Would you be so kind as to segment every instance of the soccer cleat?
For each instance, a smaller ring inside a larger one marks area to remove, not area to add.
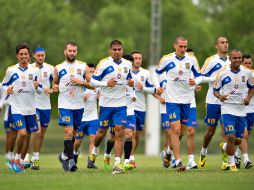
[[[75,162],[75,164],[77,164],[77,160],[78,160],[79,153],[77,154],[73,154],[73,158]]]
[[[222,142],[222,144],[221,142],[219,146],[222,152],[222,161],[225,163],[229,162],[228,161],[228,157],[226,151],[224,150],[223,149],[224,142]]]
[[[131,160],[129,164],[133,166],[133,168],[136,168],[137,166],[135,160]]]
[[[161,152],[162,167],[164,168],[168,168],[170,165],[171,158],[171,154],[168,154],[164,151]]]
[[[27,169],[31,167],[32,163],[29,161],[30,162],[25,162],[23,163],[24,167],[24,169]]]
[[[124,170],[122,164],[118,164],[114,166],[112,172],[112,174],[120,174],[124,173]]]
[[[236,156],[234,156],[235,162],[236,167],[239,169],[240,169],[241,163],[241,158],[240,158]]]
[[[176,168],[176,160],[174,159],[172,159],[171,163],[171,167],[174,168]]]
[[[226,162],[223,162],[221,168],[223,170],[229,170],[230,169],[230,165]]]
[[[236,166],[237,165],[232,165],[229,167],[230,171],[237,172],[239,171]]]
[[[111,158],[109,157],[104,157],[104,168],[107,170],[111,170],[112,169]]]
[[[69,164],[67,160],[63,160],[61,156],[61,154],[59,154],[58,159],[60,163],[61,161],[62,166],[65,171],[69,171]]]
[[[178,172],[182,172],[186,171],[186,166],[185,168],[182,164],[182,161],[180,161],[176,166],[177,173]]]
[[[206,156],[207,155],[202,155],[200,152],[199,163],[200,168],[204,168],[206,164],[207,159]]]
[[[68,165],[69,163],[69,170],[70,172],[74,172],[77,171],[78,168],[77,167],[75,163],[74,159],[69,159],[68,163],[69,161]]]
[[[87,168],[90,169],[98,169],[98,168],[95,164],[95,160],[93,161],[89,158],[91,157],[88,157]]]
[[[7,159],[6,164],[9,168],[11,170],[15,170],[14,167],[14,159],[10,159],[12,160],[8,160]]]
[[[124,163],[124,168],[123,166],[124,171],[131,170],[135,169],[134,168],[134,166],[129,163]]]
[[[14,171],[19,172],[24,172],[24,167],[20,162],[20,160],[15,160],[14,165]]]
[[[32,161],[32,165],[31,169],[34,170],[39,170],[40,168],[40,161],[38,160],[34,160]]]
[[[194,162],[189,162],[186,168],[187,170],[192,169],[198,169],[198,167],[196,163]]]
[[[253,167],[253,165],[251,161],[247,161],[244,163],[245,169],[249,169]]]

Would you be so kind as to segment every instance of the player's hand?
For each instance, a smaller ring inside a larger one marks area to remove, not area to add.
[[[138,90],[143,90],[143,84],[139,81],[138,80],[136,87]]]
[[[163,88],[160,87],[156,89],[156,94],[161,95],[163,92]]]
[[[195,90],[196,92],[201,91],[201,86],[200,85],[196,85]]]
[[[87,101],[90,95],[89,94],[85,94],[83,98],[84,98],[84,101]]]
[[[132,97],[132,101],[135,102],[136,101],[136,97],[134,97],[136,96]]]
[[[219,98],[221,102],[225,102],[223,101],[227,100],[227,96],[229,95],[220,95]]]
[[[128,85],[131,87],[135,86],[134,85],[134,80],[130,79],[128,81]]]
[[[107,85],[109,87],[114,87],[117,83],[118,82],[114,79],[116,78],[110,78],[112,79],[108,80]]]
[[[9,86],[7,89],[7,94],[13,94],[14,93],[13,88],[13,86]]]
[[[195,80],[191,78],[189,78],[189,85],[191,86],[195,86],[196,84]]]
[[[250,100],[247,96],[244,100],[244,104],[245,106],[249,105],[250,101]]]
[[[59,85],[53,85],[52,90],[53,88],[53,92],[58,92],[59,90]]]
[[[71,77],[70,80],[73,85],[80,85],[84,82],[74,77]]]
[[[49,94],[53,93],[53,89],[49,88],[44,88],[44,92],[47,94]]]
[[[39,82],[37,81],[33,81],[35,89],[37,89],[39,85]]]
[[[159,98],[159,100],[161,104],[165,104],[165,98]]]

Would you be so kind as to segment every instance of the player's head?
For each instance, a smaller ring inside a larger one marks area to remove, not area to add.
[[[121,59],[123,54],[123,47],[121,41],[117,40],[113,40],[110,44],[109,49],[110,47],[109,52],[110,56],[115,60],[117,61]]]
[[[88,66],[91,74],[93,74],[95,71],[95,65],[91,63],[89,63]]]
[[[194,56],[195,54],[193,50],[194,49],[189,48],[188,47],[186,51],[189,55],[190,54]]]
[[[182,57],[184,56],[187,49],[188,43],[187,39],[181,36],[179,37],[177,37],[173,45],[173,46],[175,50],[175,52],[178,57]]]
[[[27,65],[29,63],[30,59],[30,48],[28,44],[24,43],[22,44],[20,44],[16,46],[16,56],[20,64],[25,65]]]
[[[229,57],[229,58],[231,62],[231,68],[240,68],[240,66],[242,63],[242,55],[241,51],[237,49],[232,49],[234,50],[231,50]]]
[[[77,44],[74,42],[67,42],[65,46],[64,53],[65,56],[67,61],[72,63],[73,62],[77,59],[76,58],[78,52],[77,48]]]
[[[134,60],[131,54],[124,54],[123,57],[124,59],[128,60],[133,63],[134,61]]]
[[[228,52],[228,41],[226,37],[221,36],[217,38],[215,44],[215,48],[216,48],[218,53],[225,54]]]
[[[138,68],[141,66],[142,62],[142,53],[138,51],[133,51],[131,54],[133,58],[133,67]]]
[[[36,63],[40,65],[42,65],[45,59],[45,55],[46,57],[45,52],[46,52],[44,48],[40,46],[38,46],[34,48],[33,51],[33,56],[35,60]]]
[[[253,65],[252,60],[252,59],[251,55],[247,54],[244,54],[242,57],[242,65],[243,65],[248,68],[251,69],[252,67],[252,63]]]

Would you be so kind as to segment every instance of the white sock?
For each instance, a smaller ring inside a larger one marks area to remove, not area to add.
[[[14,160],[15,158],[14,152],[10,152],[9,150],[8,157],[9,160]]]
[[[39,160],[39,152],[33,152],[33,160]]]
[[[176,160],[176,167],[179,163],[180,162],[181,162],[180,158],[179,160]]]
[[[235,156],[238,158],[241,158],[241,155],[242,153],[239,147],[238,147],[235,152]]]
[[[226,151],[227,143],[224,143],[222,147],[223,150]]]
[[[135,161],[135,156],[134,155],[130,155],[129,161],[130,160],[131,161]]]
[[[203,148],[202,146],[201,153],[204,157],[205,156],[207,155],[207,148]]]
[[[79,155],[79,151],[75,151],[74,149],[73,154],[75,155]]]
[[[190,163],[194,162],[194,155],[192,154],[190,155],[188,155],[189,164]]]
[[[121,163],[121,158],[119,157],[115,157],[115,165],[117,165]]]
[[[99,147],[95,147],[95,145],[92,150],[92,154],[94,155],[98,155],[99,153]]]
[[[29,161],[30,154],[27,153],[24,159],[24,161]]]
[[[125,159],[124,162],[124,164],[129,163],[129,159]]]
[[[109,154],[105,153],[104,156],[104,158],[111,158],[111,154]]]
[[[243,163],[247,163],[245,162],[249,161],[249,158],[247,153],[243,153],[245,154],[242,154],[243,158]]]
[[[15,159],[16,160],[20,160],[21,158],[21,154],[17,154],[16,152]]]
[[[172,151],[171,150],[169,146],[167,146],[166,151],[167,154],[171,154]]]
[[[68,155],[67,157],[62,151],[61,157],[63,160],[67,160],[68,159]]]
[[[172,160],[175,160],[174,152],[172,151],[170,152],[172,153],[171,156]]]
[[[23,166],[25,163],[23,159],[20,159],[20,162]]]
[[[235,165],[234,155],[232,156],[228,156],[228,160],[230,165]]]

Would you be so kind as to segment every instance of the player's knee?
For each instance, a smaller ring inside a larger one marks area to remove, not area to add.
[[[189,127],[187,130],[187,136],[190,137],[194,137],[195,133],[195,128],[193,127]]]
[[[126,131],[124,133],[125,138],[128,139],[132,139],[133,135],[133,132],[130,130]]]
[[[209,136],[213,136],[215,133],[215,127],[209,127],[207,131],[207,133]]]
[[[240,145],[242,141],[243,140],[239,138],[235,138],[235,145]]]
[[[19,138],[27,138],[27,132],[24,130],[20,130],[18,133]]]
[[[236,138],[235,135],[229,134],[231,135],[227,135],[227,142],[232,144],[236,144],[235,143]]]

